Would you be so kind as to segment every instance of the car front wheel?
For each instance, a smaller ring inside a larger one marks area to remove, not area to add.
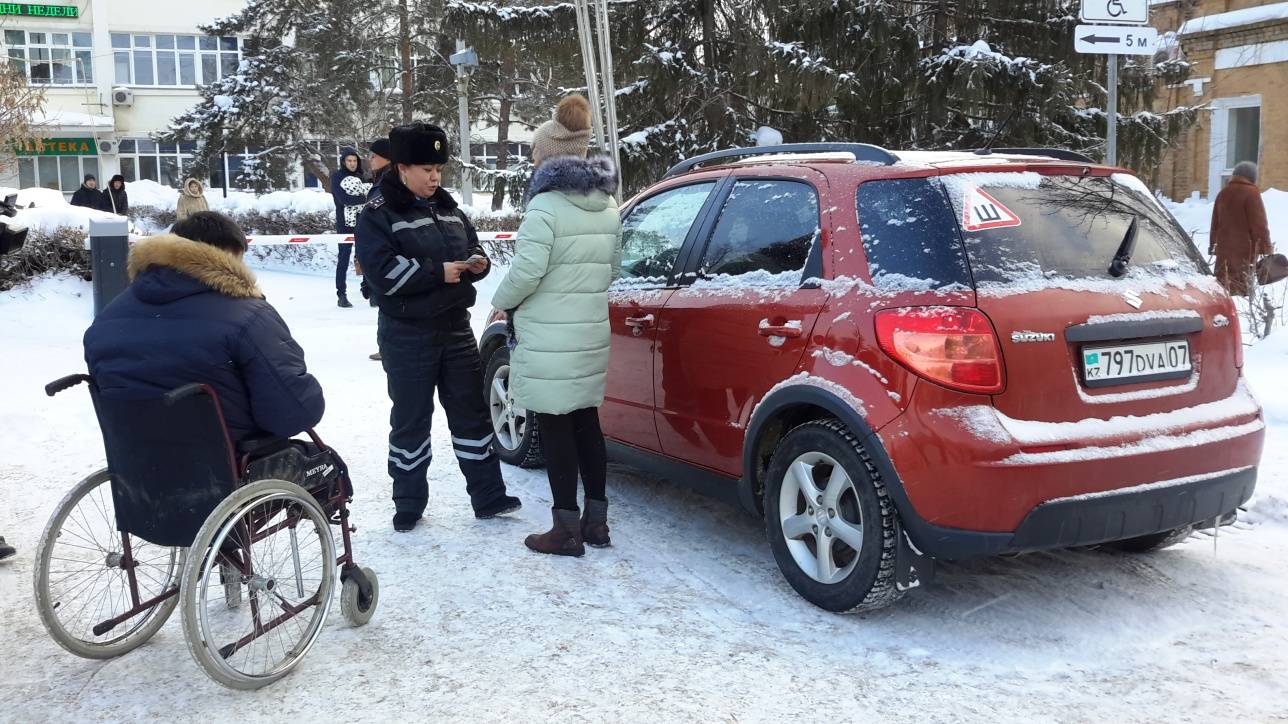
[[[507,464],[527,468],[536,468],[544,465],[536,416],[518,405],[514,400],[510,384],[511,366],[509,349],[503,346],[492,353],[488,361],[485,377],[485,395],[495,436],[495,448],[500,458]]]
[[[891,604],[902,595],[895,584],[896,512],[880,477],[857,438],[837,420],[821,420],[804,424],[787,433],[773,454],[767,474],[764,498],[767,532],[777,564],[790,585],[805,599],[827,611],[844,612],[875,609]]]

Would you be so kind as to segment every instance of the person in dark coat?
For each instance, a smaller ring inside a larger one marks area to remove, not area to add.
[[[291,437],[317,425],[325,408],[322,388],[306,367],[303,352],[277,311],[264,299],[253,274],[241,259],[246,249],[245,233],[229,218],[214,212],[199,212],[174,225],[172,233],[141,241],[131,249],[128,265],[131,285],[105,308],[84,334],[85,359],[102,397],[120,399],[155,399],[166,392],[190,383],[209,384],[217,392],[233,442],[264,436]]]
[[[440,184],[442,167],[448,160],[448,137],[439,127],[418,123],[395,128],[390,135],[394,166],[382,179],[379,196],[368,203],[357,221],[357,251],[370,284],[379,292],[378,342],[392,406],[387,469],[393,482],[394,530],[411,531],[422,517],[428,494],[427,474],[432,456],[431,428],[435,389],[447,415],[453,446],[476,517],[489,518],[519,510],[520,499],[507,495],[494,445],[494,431],[484,395],[482,362],[468,314],[477,297],[473,284],[485,277],[490,265],[470,221]]]
[[[82,185],[72,196],[70,203],[74,206],[89,208],[98,210],[102,208],[103,197],[101,191],[97,187],[97,180],[95,175],[91,174],[86,174]]]
[[[117,174],[110,179],[109,186],[102,193],[102,210],[122,216],[128,216],[128,196],[125,185],[125,179],[123,175]]]
[[[366,202],[379,195],[379,183],[391,165],[390,157],[391,152],[388,138],[380,138],[370,144],[370,156],[368,164],[371,175],[371,183],[366,186]],[[367,281],[359,263],[357,265],[359,275],[363,277],[360,288],[363,297],[368,300],[371,307],[377,307],[373,289]],[[380,360],[378,352],[370,356],[374,360]]]
[[[12,545],[7,544],[4,537],[0,535],[0,561],[13,557],[16,553],[16,549]]]
[[[342,152],[341,165],[331,176],[330,185],[336,212],[336,234],[352,234],[357,223],[357,219],[366,201],[366,182],[363,176],[362,163],[357,151],[346,149]],[[353,250],[353,243],[339,243],[336,277],[337,305],[342,308],[349,308],[353,305],[347,300],[347,274]]]
[[[1242,162],[1235,167],[1230,183],[1218,194],[1213,207],[1210,235],[1209,254],[1216,256],[1215,271],[1218,280],[1232,296],[1248,296],[1256,262],[1263,256],[1274,253],[1263,201],[1257,185],[1258,169],[1256,163]]]

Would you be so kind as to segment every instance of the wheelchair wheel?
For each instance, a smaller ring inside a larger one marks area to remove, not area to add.
[[[177,594],[147,607],[135,605],[147,602],[175,589],[183,565],[184,549],[154,545],[139,538],[118,533],[109,474],[105,468],[82,480],[62,499],[48,523],[37,547],[34,588],[38,614],[51,637],[69,652],[91,660],[117,657],[145,643],[163,626],[178,602]],[[125,555],[128,543],[129,560]],[[110,623],[117,624],[103,630]]]
[[[182,571],[181,610],[188,647],[194,658],[215,681],[235,689],[256,689],[275,682],[294,670],[318,638],[334,597],[337,556],[327,517],[312,496],[296,484],[270,478],[237,489],[210,514],[198,534]],[[229,576],[220,572],[227,565],[237,576],[239,606],[230,607]]]
[[[341,611],[344,617],[355,627],[364,626],[370,621],[374,614],[379,601],[379,591],[378,578],[372,569],[364,567],[360,570],[371,584],[371,595],[367,597],[362,596],[360,588],[356,580],[352,578],[344,581],[341,590]]]

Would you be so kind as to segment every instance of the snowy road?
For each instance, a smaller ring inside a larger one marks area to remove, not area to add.
[[[266,691],[246,694],[225,690],[207,679],[188,656],[177,615],[150,644],[118,660],[94,663],[66,654],[47,637],[34,611],[30,583],[35,542],[53,506],[74,481],[101,464],[102,452],[87,394],[80,390],[49,400],[40,390],[45,381],[82,369],[80,336],[90,317],[89,284],[47,279],[35,289],[0,296],[0,532],[21,551],[0,573],[0,721],[111,720],[297,720],[308,716],[355,720],[586,721],[1288,721],[1288,409],[1288,339],[1282,334],[1248,356],[1253,385],[1279,385],[1267,398],[1270,435],[1259,493],[1247,522],[1151,556],[1131,557],[1092,551],[1071,551],[943,565],[935,584],[888,610],[864,616],[835,616],[811,607],[793,593],[775,568],[759,522],[723,505],[626,469],[614,469],[610,479],[615,547],[577,560],[541,558],[522,548],[522,537],[548,522],[549,495],[542,473],[506,471],[526,507],[516,520],[475,522],[444,433],[438,436],[428,521],[412,535],[393,535],[383,467],[388,404],[379,365],[365,358],[374,348],[374,310],[336,310],[326,277],[261,273],[262,285],[294,330],[328,395],[328,413],[319,431],[352,465],[356,486],[357,556],[380,573],[382,597],[377,616],[366,629],[349,629],[335,610],[318,645],[295,674]]]

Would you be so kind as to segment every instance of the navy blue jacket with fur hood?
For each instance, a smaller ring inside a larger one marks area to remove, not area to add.
[[[152,399],[188,383],[206,383],[216,389],[233,441],[269,434],[288,438],[318,424],[324,411],[322,387],[306,368],[303,352],[276,310],[263,297],[251,272],[237,256],[206,244],[168,235],[142,241],[131,250],[128,269],[133,283],[97,317],[84,335],[85,359],[103,397],[122,399]]]

